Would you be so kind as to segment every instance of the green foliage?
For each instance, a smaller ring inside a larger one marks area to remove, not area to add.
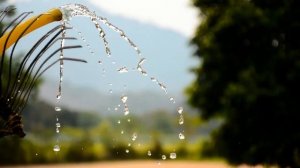
[[[196,115],[185,112],[185,134],[187,138],[186,142],[179,140],[178,137],[179,128],[178,121],[178,115],[173,113],[162,110],[155,111],[148,114],[138,115],[130,114],[130,122],[128,122],[128,116],[101,116],[95,113],[83,112],[74,112],[64,107],[62,112],[56,113],[52,105],[39,101],[31,101],[23,113],[25,128],[27,135],[24,140],[14,137],[6,137],[0,140],[0,166],[12,164],[59,163],[66,162],[85,162],[90,161],[113,160],[144,159],[161,159],[163,154],[167,156],[172,152],[176,151],[178,159],[199,159],[199,155],[195,152],[201,148],[203,136],[206,136],[207,132],[203,131],[199,128],[201,119]],[[59,115],[59,121],[61,125],[59,137],[60,141],[57,141],[58,136],[55,131],[56,115]],[[62,150],[57,153],[53,151],[53,146],[58,143]],[[137,139],[133,142],[132,136],[135,131],[137,134]],[[148,156],[148,151],[151,151],[151,156]],[[125,150],[129,150],[128,154]]]
[[[298,96],[300,92],[300,47],[299,43],[300,31],[300,18],[299,1],[293,0],[281,1],[270,0],[194,0],[194,5],[200,9],[202,21],[192,42],[197,48],[195,54],[203,62],[192,71],[198,76],[187,91],[190,96],[190,103],[201,110],[203,118],[208,119],[218,116],[224,117],[225,122],[213,136],[213,141],[210,147],[219,155],[225,157],[230,162],[236,164],[244,163],[253,164],[277,164],[281,166],[299,167],[300,133],[298,129],[300,125],[300,109]]]

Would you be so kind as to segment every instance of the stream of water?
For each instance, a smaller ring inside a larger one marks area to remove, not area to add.
[[[167,87],[155,77],[149,77],[148,73],[143,66],[146,60],[142,55],[141,51],[133,41],[126,35],[124,31],[111,23],[105,18],[98,15],[94,12],[90,11],[86,6],[79,4],[66,4],[68,5],[61,6],[60,9],[63,15],[62,26],[64,30],[62,33],[62,39],[66,36],[65,26],[70,26],[70,20],[75,17],[80,17],[80,16],[89,18],[94,25],[98,32],[98,35],[103,42],[105,52],[107,57],[111,57],[112,52],[104,30],[101,26],[106,26],[113,31],[119,34],[120,38],[126,41],[130,47],[134,49],[138,58],[138,62],[136,63],[136,67],[133,71],[138,71],[142,76],[146,76],[151,81],[157,84],[158,87],[168,96]],[[60,100],[62,97],[62,87],[64,64],[63,60],[64,54],[62,49],[59,56],[61,60],[59,73],[60,77],[59,82],[57,97],[57,103],[55,107],[55,111],[58,112],[62,111],[60,104]],[[126,101],[130,98],[124,94],[120,96],[120,104],[116,107],[108,107],[108,110],[114,110],[116,111],[123,107],[124,116],[129,116],[130,112],[130,108]],[[184,120],[183,111],[185,110],[181,107],[177,107],[178,117],[178,125],[183,128]],[[77,32],[81,40],[85,43],[87,48],[92,55],[95,55],[94,51],[90,45],[86,41],[84,37],[80,31],[74,28]],[[138,132],[133,132],[131,138],[131,142],[128,143],[128,149],[124,152],[129,153],[130,151],[131,143],[135,142],[138,138]],[[130,72],[132,70],[124,65],[116,71],[121,74]],[[56,133],[59,135],[61,126],[60,122],[58,117],[56,120]],[[59,136],[57,138],[57,144],[54,145],[53,149],[56,153],[60,151]],[[185,139],[183,130],[177,134],[180,141]],[[169,159],[176,159],[176,154],[177,153],[173,152],[169,154]],[[172,104],[176,104],[175,98],[166,96]],[[162,160],[166,160],[167,156],[161,153]],[[146,153],[150,158],[152,154],[149,149]],[[102,72],[102,76],[104,77],[106,71],[103,67]],[[61,40],[61,47],[65,46],[64,45],[65,41],[66,40]],[[131,118],[127,118],[127,122],[131,122]],[[121,120],[118,120],[117,124],[121,124]],[[112,93],[112,89],[110,89],[108,93]],[[122,130],[120,134],[124,134],[124,130]],[[112,64],[117,64],[113,60]],[[103,63],[100,59],[99,64]],[[111,86],[114,84],[110,83],[108,84]],[[124,85],[125,90],[127,85]]]

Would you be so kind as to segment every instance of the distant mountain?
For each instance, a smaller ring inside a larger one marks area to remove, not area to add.
[[[110,114],[123,113],[124,108],[124,104],[121,100],[122,93],[117,92],[112,94],[100,92],[93,88],[75,87],[71,84],[67,83],[64,83],[63,88],[63,96],[60,104],[66,107],[71,110],[80,111],[94,112],[102,114]],[[183,106],[185,100],[181,97],[175,99],[176,103],[174,104],[173,100],[167,95],[163,92],[159,90],[157,91],[147,91],[129,92],[124,95],[128,97],[126,104],[128,105],[129,111],[137,115],[151,112],[162,109],[166,111],[174,112],[179,106]],[[57,92],[57,86],[55,82],[51,81],[47,81],[41,86],[39,94],[39,98],[44,101],[50,102],[52,104],[56,104],[56,100],[55,96]]]

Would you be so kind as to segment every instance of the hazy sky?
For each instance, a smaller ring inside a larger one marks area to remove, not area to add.
[[[195,8],[191,4],[191,0],[88,0],[92,3],[106,12],[113,14],[119,15],[142,22],[152,24],[161,27],[169,29],[174,30],[186,36],[191,37],[197,24],[197,12]],[[32,0],[7,0],[11,3],[16,3],[34,1]]]
[[[128,17],[143,22],[151,23],[164,28],[168,28],[174,30],[183,34],[190,37],[193,33],[198,19],[194,19],[197,17],[197,11],[193,8],[191,4],[191,0],[99,0],[91,0],[89,1],[110,13],[122,15],[124,17]]]

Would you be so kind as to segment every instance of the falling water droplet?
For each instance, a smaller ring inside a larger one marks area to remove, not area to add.
[[[118,124],[121,124],[121,122],[122,121],[118,120]]]
[[[146,60],[146,58],[141,58],[138,63],[138,66],[141,66],[143,63],[144,65],[144,63]]]
[[[114,110],[117,111],[118,109],[116,106]]]
[[[166,156],[164,155],[162,155],[162,160],[166,160]]]
[[[59,145],[55,145],[53,148],[53,151],[58,152],[60,151],[60,146]]]
[[[180,115],[179,119],[179,123],[180,125],[184,124],[184,119],[183,115]]]
[[[128,107],[125,107],[124,110],[124,114],[126,117],[129,113],[129,111]]]
[[[128,120],[126,121],[130,123],[131,121],[131,119],[126,119]]]
[[[174,98],[172,97],[170,97],[169,100],[175,104],[176,102]]]
[[[167,95],[167,87],[162,83],[158,82],[158,84],[163,91],[164,89],[164,91]]]
[[[150,81],[157,82],[156,78],[152,77],[150,79],[152,80]]]
[[[126,153],[129,153],[130,152],[127,148],[126,151]]]
[[[62,110],[61,107],[57,107],[59,106],[55,107],[55,111],[59,111],[58,112]]]
[[[55,97],[59,100],[61,99],[61,95],[59,94]]]
[[[60,131],[58,127],[56,129],[56,133],[60,133]]]
[[[117,70],[119,73],[127,73],[128,72],[128,68],[126,67],[122,67]]]
[[[124,131],[122,129],[121,134],[124,134]]]
[[[60,123],[56,123],[56,127],[59,128],[61,127],[61,124]]]
[[[38,156],[38,153],[34,154],[37,156]]]
[[[183,107],[178,107],[177,111],[178,111],[179,114],[182,114],[183,112]]]
[[[176,159],[177,156],[176,153],[170,153],[170,159]]]
[[[149,156],[153,155],[152,154],[150,150],[147,152],[148,157]]]
[[[109,93],[112,94],[113,92],[112,88],[111,90],[110,88]]]
[[[102,64],[102,61],[100,60],[97,62],[100,64]]]
[[[126,96],[122,96],[121,99],[122,102],[125,103],[127,102],[128,97]]]
[[[179,134],[179,138],[180,140],[184,140],[185,138],[184,134],[180,133]]]
[[[128,143],[128,147],[131,147],[131,143]]]
[[[132,137],[132,141],[135,141],[136,140],[138,135],[136,134],[138,133],[133,133]]]

